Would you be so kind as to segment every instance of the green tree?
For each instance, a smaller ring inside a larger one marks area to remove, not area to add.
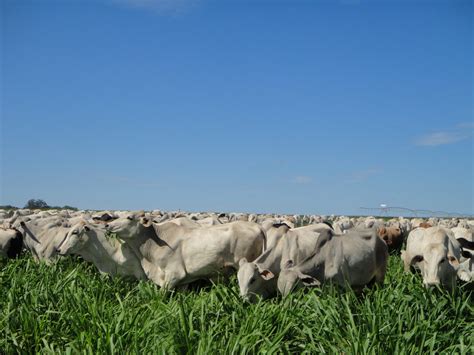
[[[30,199],[25,206],[25,208],[32,209],[36,209],[47,208],[49,207],[47,203],[44,200],[40,199]]]

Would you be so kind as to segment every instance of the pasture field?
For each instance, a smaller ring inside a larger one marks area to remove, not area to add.
[[[216,353],[367,353],[379,354],[400,353],[453,353],[466,354],[474,352],[474,319],[473,292],[462,287],[454,292],[424,289],[419,275],[404,274],[399,256],[391,256],[384,288],[367,290],[361,297],[350,291],[340,291],[328,285],[321,289],[301,290],[292,294],[286,299],[277,298],[252,304],[244,304],[239,297],[237,281],[234,276],[228,283],[205,286],[198,290],[165,292],[150,282],[129,282],[100,275],[93,266],[72,258],[60,260],[55,265],[37,264],[29,255],[18,259],[0,263],[0,345],[1,353],[169,353],[211,354]]]

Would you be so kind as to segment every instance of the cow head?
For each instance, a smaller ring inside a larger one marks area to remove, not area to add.
[[[87,225],[86,221],[82,221],[72,227],[67,233],[64,238],[58,246],[57,249],[58,254],[63,255],[72,254],[76,253],[84,247],[90,239],[91,235],[91,227]]]
[[[377,230],[378,237],[379,236],[386,243],[389,248],[395,248],[399,246],[400,246],[403,241],[403,237],[401,229],[398,227],[393,227],[385,228],[387,227],[382,227]]]
[[[410,262],[411,265],[417,265],[422,272],[423,282],[426,287],[441,286],[452,287],[456,277],[456,273],[459,267],[459,261],[448,248],[441,244],[429,244],[424,247],[422,255],[415,255]]]
[[[257,264],[253,262],[249,262],[244,258],[239,261],[239,269],[237,274],[240,290],[241,297],[247,301],[251,301],[252,302],[256,300],[256,296],[259,295],[265,298],[270,296],[266,283],[268,281],[274,279],[274,275],[269,269],[263,269]]]
[[[145,217],[144,213],[132,213],[124,217],[116,219],[106,224],[106,229],[112,233],[116,233],[119,238],[123,239],[132,238],[142,232],[144,228],[151,226],[152,222],[153,222],[151,218]]]
[[[297,289],[303,286],[319,286],[320,282],[312,276],[301,273],[298,269],[294,267],[294,264],[292,260],[288,260],[280,273],[278,280],[278,289],[284,298],[293,290]]]
[[[285,266],[278,277],[278,290],[285,298],[292,291],[300,288],[304,286],[318,286],[322,284],[319,281],[313,277],[302,273],[300,271],[293,267],[293,260],[288,260]]]

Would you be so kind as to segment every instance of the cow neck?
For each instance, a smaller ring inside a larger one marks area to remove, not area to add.
[[[119,274],[119,266],[117,262],[114,258],[114,256],[118,250],[118,248],[110,243],[105,234],[92,229],[93,236],[89,236],[89,239],[84,248],[79,251],[78,250],[78,254],[88,261],[92,262],[99,270],[99,271],[113,275],[114,274]]]
[[[302,273],[311,275],[321,281],[324,277],[325,261],[325,255],[331,252],[335,248],[342,248],[342,241],[339,236],[333,237],[332,236],[322,245],[318,242],[319,245],[317,245],[313,254],[309,256],[298,265],[296,266]]]
[[[279,272],[283,249],[284,242],[288,236],[286,234],[280,238],[277,243],[273,248],[267,250],[256,259],[254,263],[259,265],[263,269],[268,269],[274,273]]]
[[[29,226],[25,224],[21,226],[25,233],[25,237],[27,236],[29,237],[35,242],[39,244],[41,244],[37,237],[35,235],[31,230]]]
[[[87,242],[77,253],[86,259],[89,252],[90,258],[93,263],[97,265],[104,261],[104,257],[109,258],[107,259],[112,260],[112,255],[116,252],[117,248],[111,245],[105,236],[105,234],[99,234],[95,229],[91,229],[92,235],[89,235],[89,238]]]
[[[162,225],[151,225],[148,229],[149,237],[157,244],[161,247],[167,247],[174,250],[172,246],[173,240],[176,235],[175,231],[183,229],[183,228],[172,223]]]

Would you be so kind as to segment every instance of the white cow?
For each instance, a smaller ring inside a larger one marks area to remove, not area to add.
[[[387,245],[378,237],[374,229],[368,230],[352,230],[343,235],[336,235],[330,234],[321,236],[313,254],[300,263],[296,263],[292,260],[287,261],[286,265],[280,273],[278,280],[278,289],[285,297],[294,288],[302,285],[315,286],[327,281],[331,281],[341,286],[350,286],[358,288],[371,283],[373,281],[382,285],[385,275],[388,257]]]
[[[92,224],[82,221],[71,227],[68,233],[58,246],[57,250],[60,255],[68,255],[72,254],[79,255],[87,261],[91,262],[98,268],[100,272],[109,274],[113,276],[118,275],[125,277],[132,277],[138,279],[147,279],[140,262],[129,246],[111,235],[107,235],[107,232],[104,226],[99,224]]]
[[[58,217],[50,217],[48,218],[39,218],[16,221],[14,226],[22,233],[25,246],[31,251],[35,259],[48,261],[57,255],[57,248],[68,232],[72,225],[65,219]]]
[[[208,279],[232,269],[236,270],[240,259],[245,258],[253,260],[265,250],[265,234],[259,225],[249,222],[234,222],[222,225],[189,229],[172,223],[159,224],[152,224],[150,220],[135,215],[131,215],[126,218],[119,219],[109,223],[108,228],[129,244],[140,260],[147,277],[159,286],[171,289],[179,285],[184,285],[199,279]]]
[[[290,259],[299,262],[303,260],[314,252],[320,235],[325,235],[333,232],[331,227],[323,223],[294,229],[290,229],[285,225],[276,225],[280,227],[267,231],[267,238],[273,232],[279,235],[273,240],[269,241],[269,249],[252,262],[248,262],[246,259],[242,259],[239,264],[238,279],[241,297],[248,301],[254,301],[257,295],[267,298],[276,294],[277,288],[277,278],[284,264]]]
[[[451,231],[442,227],[430,227],[428,228],[418,228],[409,233],[407,240],[406,250],[402,251],[401,257],[404,263],[405,271],[409,271],[411,266],[421,270],[424,285],[428,287],[440,285],[450,288],[454,287],[456,280],[456,275],[459,268],[459,262],[461,254],[461,249],[459,243],[456,239]]]

